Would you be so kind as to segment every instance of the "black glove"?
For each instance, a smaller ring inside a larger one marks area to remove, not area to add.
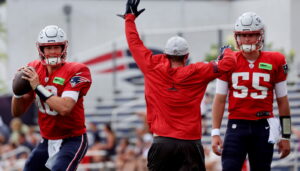
[[[118,14],[116,15],[120,17],[125,18],[126,13],[127,14],[131,14],[130,13],[135,15],[136,18],[143,12],[145,11],[145,8],[141,9],[142,10],[137,10],[137,8],[139,4],[140,0],[127,0],[126,6],[126,10],[124,15]]]
[[[228,48],[232,49],[231,48],[231,46],[229,45],[224,45],[226,46],[222,46],[220,49],[220,54],[217,59],[218,61],[223,59],[224,53],[224,51]]]
[[[141,14],[141,13],[145,11],[145,8],[141,9],[142,10],[137,10],[138,6],[140,2],[140,0],[129,0],[127,1],[131,1],[130,7],[132,11],[136,18],[137,17]]]

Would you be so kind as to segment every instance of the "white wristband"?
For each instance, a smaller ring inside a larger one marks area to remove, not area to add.
[[[216,128],[214,129],[212,129],[211,132],[211,136],[217,136],[215,135],[220,136],[220,129]]]
[[[12,95],[17,99],[23,98],[22,97],[22,95],[14,95],[16,94]]]

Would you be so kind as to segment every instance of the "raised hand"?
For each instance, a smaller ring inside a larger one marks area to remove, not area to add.
[[[145,11],[145,8],[144,8],[140,10],[137,9],[140,2],[140,0],[127,0],[132,2],[131,3],[130,6],[131,10],[135,16],[136,17],[138,17],[141,13]]]
[[[145,8],[144,8],[140,10],[137,9],[140,2],[140,0],[127,0],[126,6],[126,10],[124,15],[118,14],[116,15],[123,18],[125,18],[126,13],[127,14],[131,14],[130,13],[135,15],[135,17],[138,17],[141,13],[145,11]]]
[[[217,60],[218,60],[218,61],[223,59],[224,53],[224,51],[228,48],[232,49],[231,48],[231,46],[229,45],[224,45],[226,46],[222,46],[220,49],[220,54]]]

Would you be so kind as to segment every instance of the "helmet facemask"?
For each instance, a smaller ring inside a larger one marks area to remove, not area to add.
[[[64,44],[55,44],[53,43],[50,45],[37,44],[40,58],[42,63],[45,65],[48,65],[55,66],[65,62],[66,57],[67,53],[66,50],[68,45],[66,41]],[[59,53],[54,53],[47,55],[44,52],[44,48],[47,46],[55,46],[57,45],[62,46],[62,51]]]
[[[42,64],[47,65],[54,66],[59,65],[65,62],[66,57],[67,53],[68,42],[66,38],[66,35],[62,29],[57,27],[58,26],[51,25],[46,27],[40,32],[37,42],[37,46]],[[59,53],[52,54],[46,55],[44,52],[44,48],[48,46],[62,46],[62,51]]]
[[[260,50],[263,48],[264,38],[264,26],[259,16],[252,12],[247,12],[243,14],[237,19],[234,29],[234,34],[236,42],[237,48],[242,51],[246,53],[250,53],[254,51]],[[253,35],[253,34],[257,35],[257,37],[256,41],[252,42],[242,42],[240,36],[243,35]]]
[[[235,32],[235,37],[237,48],[242,51],[246,53],[250,53],[254,51],[261,50],[263,47],[264,34],[260,32],[264,32],[262,31],[264,30],[257,32],[245,32],[241,33],[239,32]],[[256,38],[256,40],[252,42],[242,42],[241,38],[240,37],[244,35],[257,35]]]

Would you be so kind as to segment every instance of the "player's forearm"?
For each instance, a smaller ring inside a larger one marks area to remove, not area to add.
[[[282,138],[288,140],[286,139],[290,139],[292,131],[291,130],[291,123],[290,110],[287,96],[285,96],[283,97],[277,98],[278,110],[279,108],[280,122],[281,128]],[[285,156],[284,154],[282,157],[283,159]],[[287,156],[288,154],[285,155]]]
[[[12,99],[11,110],[11,112],[13,116],[14,117],[18,117],[22,115],[26,110],[26,109],[23,105],[23,101],[20,97],[20,99],[16,99],[14,96]]]
[[[224,111],[224,107],[217,107],[217,109],[215,106],[217,106],[217,104],[215,104],[214,103],[214,108],[216,108],[216,109],[213,109],[212,116],[213,116],[212,121],[212,128],[215,129],[215,128],[219,129],[221,126],[221,124],[223,116]]]
[[[288,98],[287,96],[283,96],[285,97],[277,98],[277,101],[279,113],[280,116],[290,116],[290,109],[289,105]]]
[[[20,116],[27,111],[29,107],[33,100],[28,98],[27,95],[22,95],[24,96],[20,97],[17,98],[13,96],[11,104],[11,112],[13,116],[14,117],[18,117]]]
[[[46,100],[46,102],[50,108],[54,110],[59,114],[63,116],[66,116],[70,114],[72,110],[76,103],[72,98],[65,97],[63,98],[57,96],[53,96]]]
[[[212,128],[215,129],[215,128],[219,129],[221,126],[222,121],[225,108],[226,99],[226,95],[224,100],[224,97],[217,97],[219,96],[217,93],[213,103],[212,108]]]

